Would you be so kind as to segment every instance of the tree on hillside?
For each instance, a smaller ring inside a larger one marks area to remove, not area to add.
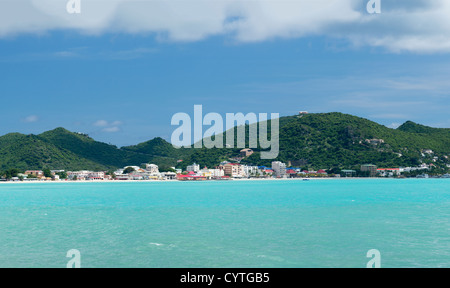
[[[132,167],[127,167],[123,172],[123,174],[129,174],[135,171],[136,170]]]
[[[67,179],[68,176],[66,172],[63,171],[56,174],[61,178],[59,179]]]
[[[174,170],[171,166],[166,164],[161,164],[163,165],[160,165],[158,170],[161,172],[176,172],[176,170]]]
[[[6,170],[2,173],[1,174],[5,177],[3,178],[10,179],[14,177],[18,177],[18,174],[22,172],[18,169],[14,168]]]
[[[111,176],[112,179],[116,179],[117,176],[116,175],[114,171],[111,170],[109,171],[105,174]]]
[[[53,176],[49,168],[47,168],[43,169],[43,171],[44,177],[49,178],[51,178]]]

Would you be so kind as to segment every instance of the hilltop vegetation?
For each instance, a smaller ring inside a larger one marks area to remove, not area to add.
[[[32,169],[41,169],[44,167],[50,167],[53,169],[85,169],[85,167],[96,169],[103,169],[108,168],[104,165],[90,160],[84,157],[77,155],[69,150],[58,147],[45,139],[35,135],[24,135],[17,133],[0,136],[0,170],[15,168],[23,170]]]
[[[307,167],[317,169],[336,169],[355,168],[362,164],[371,163],[383,167],[416,166],[422,163],[432,163],[440,167],[446,167],[450,153],[450,129],[434,128],[425,126],[408,121],[397,129],[392,129],[366,119],[340,113],[325,113],[283,117],[279,119],[280,126],[280,152],[277,160],[299,167]],[[58,128],[38,135],[27,135],[13,133],[0,137],[0,170],[16,168],[22,170],[47,168],[51,169],[78,170],[102,170],[106,171],[129,165],[139,166],[143,163],[153,163],[159,165],[163,170],[176,165],[181,169],[194,162],[204,166],[213,167],[224,161],[238,157],[240,149],[235,148],[211,149],[175,148],[161,137],[136,145],[121,148],[94,140],[86,135],[71,132],[63,128]],[[264,165],[269,166],[273,160],[260,160],[261,148],[257,147],[254,154],[241,160],[242,164]],[[270,123],[269,119],[268,130],[270,135]],[[246,142],[248,148],[248,132]],[[251,128],[247,125],[247,131]]]
[[[134,146],[127,146],[122,148],[122,150],[128,151],[136,153],[157,156],[161,158],[180,159],[189,155],[193,153],[193,149],[183,148],[178,149],[174,148],[172,144],[159,137],[157,137],[149,141],[144,142]]]
[[[422,157],[422,150],[429,149],[442,156],[450,153],[450,137],[440,135],[424,135],[411,132],[407,132],[397,129],[391,129],[366,119],[339,113],[329,113],[327,114],[312,114],[301,117],[291,117],[287,123],[280,128],[280,144],[281,148],[280,160],[286,161],[300,159],[304,159],[310,164],[327,168],[332,166],[349,167],[366,163],[371,163],[384,167],[413,166],[420,164]]]
[[[434,128],[415,123],[411,121],[407,121],[399,127],[398,128],[397,130],[413,133],[432,134],[441,134],[449,136],[450,134],[450,129],[448,128]]]
[[[325,113],[299,116],[280,117],[280,152],[277,160],[296,166],[319,169],[346,168],[354,168],[366,163],[371,163],[383,167],[416,166],[424,162],[434,163],[443,165],[449,162],[444,156],[450,156],[450,129],[433,128],[407,122],[397,129],[392,129],[366,119],[341,113]],[[226,159],[238,155],[240,149],[204,149],[193,152],[186,163],[196,162],[205,165],[217,165],[220,159]],[[262,150],[258,147],[253,149],[256,153],[240,162],[247,164],[270,166],[271,160],[261,160],[259,152]],[[438,162],[433,162],[429,155],[423,156],[423,151],[429,149],[434,151],[433,157],[439,157]],[[269,132],[271,124],[269,120],[268,127]]]
[[[139,165],[151,159],[149,155],[145,155],[120,149],[115,146],[100,142],[98,142],[86,135],[71,132],[63,128],[57,128],[57,129],[40,134],[38,137],[51,143],[60,149],[69,151],[81,158],[85,158],[109,168],[113,168],[122,167],[126,165]]]

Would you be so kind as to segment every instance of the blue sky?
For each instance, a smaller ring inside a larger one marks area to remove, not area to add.
[[[313,112],[343,112],[367,118],[390,127],[395,127],[407,120],[437,127],[449,127],[450,57],[446,42],[439,40],[439,35],[447,35],[447,23],[439,23],[443,28],[433,36],[420,29],[403,31],[400,24],[386,32],[385,23],[393,21],[388,10],[380,15],[362,15],[378,26],[365,35],[366,20],[354,20],[351,12],[348,20],[334,19],[341,27],[314,25],[307,29],[304,23],[284,23],[273,15],[260,19],[249,12],[257,8],[249,8],[237,18],[226,18],[227,24],[243,17],[261,23],[273,21],[273,25],[243,26],[234,30],[215,28],[213,19],[197,17],[214,28],[205,28],[201,25],[171,25],[178,20],[145,23],[137,21],[123,27],[134,27],[131,32],[111,24],[91,24],[87,19],[84,27],[72,27],[63,20],[46,21],[54,16],[48,14],[28,27],[16,26],[14,20],[0,20],[0,93],[2,101],[0,135],[15,132],[36,134],[58,127],[90,134],[94,139],[121,146],[135,144],[160,136],[168,140],[175,127],[170,125],[171,117],[178,112],[193,113],[193,105],[201,104],[205,113],[278,113],[282,116],[295,114],[302,110]],[[422,1],[411,1],[417,4],[416,11],[426,19],[433,10],[425,9]],[[318,21],[328,14],[316,7],[317,11],[313,19]],[[361,28],[349,28],[353,21],[359,21]],[[21,11],[11,6],[3,6],[14,11]],[[7,1],[1,5],[14,5]],[[399,41],[388,41],[389,37]],[[121,6],[123,12],[128,6]]]

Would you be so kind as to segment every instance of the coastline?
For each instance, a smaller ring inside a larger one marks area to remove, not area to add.
[[[393,178],[371,177],[322,177],[320,178],[250,178],[240,179],[238,178],[230,180],[213,180],[191,181],[181,181],[176,179],[172,180],[88,180],[66,181],[0,181],[0,185],[5,184],[47,184],[52,183],[59,184],[63,184],[88,183],[161,183],[188,182],[192,183],[205,182],[215,182],[252,181],[310,181],[333,180],[373,180],[377,179],[382,180],[394,180],[417,179],[421,178]],[[443,178],[428,178],[431,179],[445,179]]]

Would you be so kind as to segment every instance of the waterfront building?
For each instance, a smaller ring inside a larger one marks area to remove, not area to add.
[[[24,174],[28,175],[32,175],[37,177],[38,178],[43,177],[44,175],[43,171],[39,170],[26,170]]]
[[[68,173],[67,171],[68,179],[71,180],[75,180],[73,179],[80,180],[88,180],[89,176],[91,172],[92,171],[69,171]]]
[[[251,166],[243,165],[243,172],[246,177],[257,176],[262,174],[263,173],[259,170],[258,166]]]
[[[90,180],[104,180],[105,178],[105,172],[91,172],[90,174],[89,172],[89,176],[88,174]]]
[[[288,169],[287,168],[286,173],[289,179],[290,178],[294,178],[298,177],[297,174],[297,172],[293,169]]]
[[[120,175],[116,175],[116,180],[130,180],[130,179],[129,175],[125,174],[118,174]]]
[[[151,174],[158,174],[159,172],[159,167],[157,165],[153,164],[146,164],[146,170],[145,168],[146,172],[147,172]]]
[[[161,179],[164,180],[172,180],[176,179],[177,173],[171,172],[162,172],[161,175]]]
[[[190,174],[186,174],[188,175],[181,174],[177,174],[177,180],[182,181],[202,181],[206,180],[206,177],[198,175],[197,175],[194,173]],[[193,172],[192,170],[191,172]]]
[[[206,177],[206,179],[210,179],[214,176],[213,175],[212,171],[205,166],[202,170],[200,170],[198,174],[202,176]]]
[[[388,177],[399,176],[401,172],[401,169],[399,168],[378,168],[377,170],[378,174],[382,177]]]
[[[341,173],[346,177],[353,177],[356,173],[356,171],[354,170],[347,170],[343,169],[345,170],[341,170]]]
[[[361,166],[361,171],[364,172],[369,172],[369,176],[371,177],[375,177],[376,176],[378,171],[377,170],[377,166],[372,164],[366,164]]]
[[[228,163],[224,165],[224,173],[225,175],[237,178],[241,178],[245,176],[243,168],[243,166],[239,164],[235,163]]]
[[[327,174],[327,172],[325,170],[321,169],[320,168],[317,172],[317,174],[321,175],[322,176],[326,176]]]
[[[210,169],[212,173],[213,178],[220,178],[224,176],[225,176],[224,170],[222,169]]]
[[[73,179],[80,180],[104,180],[105,178],[105,172],[84,171],[68,171],[67,174],[69,180],[75,180]]]
[[[287,177],[286,172],[286,164],[279,161],[275,161],[273,162],[272,163],[272,169],[274,172],[276,177],[279,178],[285,178]]]

